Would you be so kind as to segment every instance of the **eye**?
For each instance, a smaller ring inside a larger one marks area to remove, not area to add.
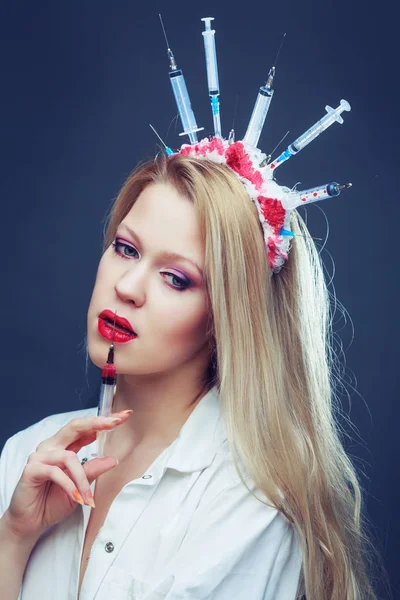
[[[114,253],[123,258],[128,258],[133,256],[133,254],[125,254],[125,252],[120,252],[121,246],[124,250],[127,249],[137,253],[137,250],[133,247],[126,244],[118,241],[119,240],[115,240],[112,244],[114,251]]]
[[[125,243],[115,240],[112,244],[114,253],[123,259],[128,259],[133,256],[134,257],[134,253],[138,254],[136,248]],[[172,273],[164,272],[162,274],[168,277],[171,277],[177,284],[168,285],[177,291],[184,291],[192,286],[191,282],[183,279]],[[132,253],[126,254],[125,249]]]
[[[172,273],[164,272],[165,273],[161,273],[167,277],[169,277],[176,282],[176,284],[172,284],[172,287],[177,291],[184,291],[190,287],[191,287],[189,283]]]

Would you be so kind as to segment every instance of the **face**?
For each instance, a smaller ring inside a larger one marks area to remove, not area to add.
[[[107,309],[128,320],[138,337],[125,343],[114,341],[115,353],[114,357],[117,373],[135,376],[160,375],[180,370],[182,366],[203,357],[206,366],[208,353],[207,318],[209,309],[205,286],[202,280],[202,274],[193,263],[197,264],[202,272],[204,265],[204,243],[200,234],[193,204],[168,184],[150,184],[140,195],[130,211],[118,227],[114,241],[104,253],[100,261],[88,312],[88,350],[92,362],[101,368],[106,362],[110,341],[101,335],[98,329],[99,314]],[[176,253],[186,258],[168,257],[167,253]]]

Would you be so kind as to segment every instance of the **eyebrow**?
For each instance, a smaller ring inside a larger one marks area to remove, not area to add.
[[[172,260],[183,260],[188,262],[192,264],[198,271],[201,277],[203,277],[203,272],[199,265],[194,261],[184,256],[174,252],[165,251],[161,253],[162,257]],[[127,224],[121,223],[119,228],[126,230],[137,242],[141,246],[143,246],[139,237]]]

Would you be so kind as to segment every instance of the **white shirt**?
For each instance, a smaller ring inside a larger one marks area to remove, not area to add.
[[[177,438],[157,458],[144,475],[126,484],[115,499],[93,545],[80,593],[81,600],[295,600],[302,559],[297,533],[282,513],[266,506],[251,496],[236,473],[228,445],[225,423],[221,414],[218,391],[215,386],[202,398],[183,425]],[[91,507],[78,505],[76,510],[66,519],[43,534],[35,546],[28,562],[19,598],[23,600],[76,600],[83,543]],[[97,407],[50,416],[11,437],[4,447],[0,461],[0,516],[6,509],[29,456],[41,441],[51,436],[72,419],[97,414]],[[268,499],[252,482],[240,461],[241,469],[249,486],[263,501]],[[79,458],[90,458],[97,447],[97,441],[78,452]]]

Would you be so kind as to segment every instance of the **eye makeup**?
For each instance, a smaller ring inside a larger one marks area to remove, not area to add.
[[[163,252],[162,257],[168,260],[180,260],[182,259],[190,263],[196,270],[199,274],[201,279],[203,279],[203,272],[199,265],[195,261],[183,256],[176,253],[170,252]],[[132,237],[134,241],[139,247],[144,247],[137,233],[134,232],[126,223],[122,222],[119,227],[119,230],[124,230]]]
[[[139,254],[136,248],[116,238],[114,242],[112,243],[113,251],[116,255],[123,259],[135,258],[135,252],[137,255]],[[171,277],[177,284],[167,285],[177,291],[184,291],[188,289],[194,285],[190,280],[186,278],[182,278],[175,274],[170,272],[162,272],[163,275]],[[128,248],[128,251],[133,253],[127,254],[125,252]]]

